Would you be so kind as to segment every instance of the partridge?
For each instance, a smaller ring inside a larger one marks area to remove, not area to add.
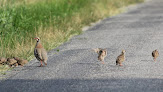
[[[46,50],[44,49],[40,41],[40,39],[41,38],[37,37],[35,38],[37,42],[36,43],[35,49],[34,50],[34,54],[37,60],[41,62],[40,68],[41,67],[44,65],[42,63],[43,61],[46,66],[47,64],[47,59],[48,59]]]
[[[14,66],[17,67],[18,67],[18,63],[15,63]]]
[[[106,49],[96,48],[97,49],[93,49],[98,55],[98,61],[99,59],[102,63],[103,65],[104,63],[104,59],[107,55],[107,50]]]
[[[14,57],[14,58],[17,62],[19,65],[24,66],[27,62],[28,64],[28,61],[23,59],[17,58],[19,57]]]
[[[121,66],[122,66],[122,63],[125,59],[125,50],[122,50],[122,53],[117,57],[116,61],[116,65],[120,64],[118,65]]]
[[[152,52],[153,60],[156,61],[156,59],[159,55],[159,53],[157,49]]]
[[[1,59],[0,57],[0,64],[2,64],[6,62],[7,60],[7,59],[2,57]]]
[[[18,62],[16,60],[12,58],[13,59],[8,58],[7,60],[7,64],[11,66],[15,64],[16,63]]]

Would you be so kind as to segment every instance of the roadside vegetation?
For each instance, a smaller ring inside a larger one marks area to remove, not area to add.
[[[100,19],[118,14],[122,12],[122,7],[124,7],[131,4],[140,3],[144,1],[142,0],[0,0],[0,57],[14,57],[14,56],[23,58],[29,60],[30,60],[34,57],[33,52],[34,47],[36,42],[33,38],[36,37],[40,37],[43,44],[46,50],[50,50],[60,45],[64,42],[66,41],[73,36],[82,33],[82,27],[88,25],[93,22],[97,21]],[[3,65],[1,69],[0,67],[0,72],[3,71]]]

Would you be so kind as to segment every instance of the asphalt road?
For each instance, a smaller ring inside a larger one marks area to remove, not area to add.
[[[57,48],[53,50],[48,53],[49,56],[48,65],[47,67],[37,67],[40,63],[36,60],[31,61],[27,66],[14,69],[12,72],[7,74],[9,77],[5,80],[1,80],[0,85],[0,92],[132,92],[163,92],[163,41],[163,0],[152,0],[139,5],[125,13],[109,18],[104,19],[104,20],[92,27],[91,27],[81,35],[73,37],[70,41]],[[96,47],[107,48],[108,54],[105,60],[106,63],[104,65],[100,63],[97,59],[97,54],[90,50],[93,48],[98,48]],[[126,49],[126,59],[122,67],[116,66],[115,63],[116,57],[121,53],[122,49]],[[160,57],[154,62],[150,53],[157,48],[160,53]],[[55,51],[60,48],[60,52]]]

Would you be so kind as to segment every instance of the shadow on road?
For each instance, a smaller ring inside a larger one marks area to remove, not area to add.
[[[112,78],[114,79],[58,79],[40,80],[30,80],[19,79],[7,80],[3,82],[0,83],[0,92],[112,92],[110,91],[119,92],[162,92],[163,90],[163,80],[161,79],[145,79],[141,78],[123,79],[116,79]],[[47,89],[48,88],[50,89]]]

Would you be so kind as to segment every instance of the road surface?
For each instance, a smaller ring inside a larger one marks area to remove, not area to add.
[[[2,80],[0,83],[0,92],[132,92],[163,92],[163,28],[163,0],[152,0],[136,6],[138,8],[134,8],[125,13],[109,18],[104,19],[99,23],[92,27],[91,27],[81,35],[73,37],[71,40],[65,43],[56,49],[53,50],[48,53],[49,56],[48,65],[47,67],[37,67],[40,63],[36,60],[34,60],[28,65],[22,68],[17,68],[12,71],[13,72],[8,74],[11,76],[6,79],[8,80]],[[104,65],[100,63],[97,59],[97,54],[90,49],[95,48],[99,48],[97,47],[106,48],[108,52],[108,55],[105,60],[106,63]],[[126,59],[122,67],[115,66],[116,58],[124,48],[126,51]],[[160,56],[155,63],[150,53],[157,48],[160,53]],[[55,51],[60,48],[59,52]]]

